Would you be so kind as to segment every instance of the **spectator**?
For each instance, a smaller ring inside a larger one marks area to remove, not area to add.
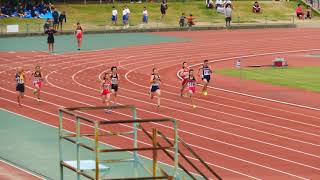
[[[26,10],[29,11],[33,9],[33,6],[31,1],[28,1],[26,5]]]
[[[222,3],[224,4],[224,8],[228,7],[227,6],[227,5],[231,6],[229,7],[232,8],[232,4],[231,0],[226,0]]]
[[[17,10],[18,16],[22,18],[25,16],[24,9],[22,6],[23,5],[20,5]]]
[[[296,14],[299,19],[304,19],[304,14],[302,9],[301,4],[298,4],[298,7],[296,9]]]
[[[47,14],[47,12],[48,12],[46,8],[44,8],[41,13],[42,14]]]
[[[5,18],[10,16],[7,15],[2,13],[1,9],[0,12],[0,19]]]
[[[225,14],[224,12],[225,15],[226,27],[231,27],[232,13],[232,9],[230,4],[227,4],[225,10]]]
[[[66,14],[64,10],[60,15],[59,18],[60,31],[62,32],[63,20],[65,24],[66,22]]]
[[[191,13],[187,19],[189,28],[190,26],[191,28],[194,24],[195,26],[194,19],[195,19]]]
[[[125,8],[126,18],[126,26],[128,29],[129,25],[130,12],[131,14],[130,10],[126,4]]]
[[[215,5],[216,10],[218,6],[219,8],[219,6],[222,7],[223,5],[223,1],[221,0],[216,0]]]
[[[31,17],[34,18],[38,18],[39,16],[39,15],[36,11],[36,7],[34,6],[31,11]]]
[[[53,8],[53,14],[52,12],[53,22],[53,28],[54,30],[58,30],[59,22],[59,14],[56,8]]]
[[[142,19],[143,23],[148,23],[148,12],[145,6],[143,11],[142,15],[143,13],[143,18]]]
[[[112,9],[112,16],[111,20],[112,18],[112,23],[113,25],[117,25],[117,15],[118,13],[116,9],[115,10],[115,6],[113,6]]]
[[[211,0],[206,0],[206,7],[209,8],[213,8],[213,1]]]
[[[312,11],[310,6],[307,6],[306,12],[306,16],[305,19],[311,19],[312,17]]]
[[[127,8],[123,7],[122,16],[122,20],[124,28],[126,28],[127,20],[127,15],[126,17],[127,13],[126,9]]]
[[[54,8],[54,6],[50,3],[48,3],[47,6],[48,11],[51,12],[52,12],[52,11]]]
[[[166,1],[167,0],[162,0],[160,7],[161,15],[161,21],[162,21],[165,15],[168,8]]]
[[[50,19],[48,18],[44,25],[44,31],[45,33],[48,29],[49,31],[49,28],[51,25]]]
[[[182,14],[179,19],[179,23],[180,27],[184,27],[185,26],[185,22],[186,16],[185,18],[185,13],[182,13]]]
[[[225,9],[222,5],[218,4],[216,10],[218,13],[223,13],[224,15]]]
[[[260,13],[261,9],[261,8],[258,2],[256,1],[254,4],[252,9],[253,13]]]

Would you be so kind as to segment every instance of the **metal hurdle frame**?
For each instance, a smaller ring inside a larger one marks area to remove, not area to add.
[[[100,163],[115,162],[132,161],[141,165],[144,169],[148,170],[140,161],[138,155],[138,151],[153,151],[153,167],[152,176],[139,178],[135,177],[133,179],[176,179],[178,174],[178,167],[179,165],[178,160],[179,156],[178,143],[179,139],[178,134],[177,123],[175,119],[168,118],[156,119],[137,119],[136,107],[128,105],[129,106],[106,106],[84,107],[78,107],[60,108],[58,114],[59,112],[59,147],[60,169],[60,179],[64,180],[64,167],[65,167],[77,173],[77,180],[80,180],[81,175],[89,179],[96,180],[100,180]],[[174,131],[174,142],[168,146],[159,146],[157,140],[158,133],[157,129],[153,129],[152,134],[152,147],[138,147],[138,131],[140,123],[151,123],[154,122],[172,122]],[[132,113],[132,119],[128,120],[100,121],[95,121],[82,116],[78,112],[82,110],[102,110],[105,109],[130,109]],[[128,135],[129,134],[133,134],[133,148],[123,149],[100,149],[99,142],[100,136]],[[168,175],[165,171],[160,168],[160,171],[165,175],[159,176],[157,174],[158,167],[157,156],[157,150],[173,150],[173,171],[172,175]],[[80,148],[84,148],[95,153],[95,177],[91,176],[80,169]],[[65,140],[76,145],[76,168],[67,164],[63,157],[63,149],[62,142]],[[101,133],[99,132],[101,125],[116,124],[130,124],[133,123],[133,131],[127,132],[113,132]],[[122,152],[120,151],[128,151],[133,152],[133,159],[119,160],[100,160],[100,153]],[[76,129],[75,133],[71,133],[64,132],[63,125],[63,121],[64,113],[75,118]],[[81,134],[80,127],[82,121],[88,123],[94,128],[94,132],[91,134]],[[81,137],[91,138],[95,144],[93,148],[79,141]],[[119,178],[116,180],[125,179],[129,179],[131,178]]]

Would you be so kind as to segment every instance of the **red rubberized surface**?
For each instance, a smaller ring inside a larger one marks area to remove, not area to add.
[[[202,96],[198,92],[195,96],[196,110],[191,107],[189,99],[179,97],[179,88],[180,82],[176,76],[177,71],[181,68],[182,61],[187,61],[190,65],[200,63],[205,59],[216,62],[212,65],[216,68],[227,67],[233,67],[234,59],[242,55],[243,64],[270,64],[275,57],[286,57],[290,66],[291,61],[287,58],[292,57],[292,65],[301,66],[301,60],[310,65],[320,65],[320,62],[302,55],[320,52],[319,44],[320,36],[317,29],[267,29],[265,30],[205,31],[193,32],[171,32],[158,34],[190,38],[191,42],[168,43],[112,49],[100,51],[58,55],[31,53],[1,53],[0,68],[1,77],[0,86],[0,105],[4,108],[58,126],[57,108],[71,106],[82,106],[101,105],[99,90],[100,85],[99,76],[108,68],[114,65],[118,66],[121,79],[118,100],[119,104],[130,104],[138,107],[138,118],[145,118],[173,117],[178,120],[179,134],[213,169],[225,179],[320,179],[320,129],[319,94],[307,91],[290,88],[280,87],[215,75],[211,83],[208,96]],[[15,96],[14,67],[23,66],[30,78],[29,70],[33,69],[36,64],[41,65],[46,79],[43,89],[41,103],[37,103],[33,97],[29,82],[22,109],[17,107]],[[162,92],[162,106],[158,111],[148,95],[149,77],[153,67],[160,69],[160,73],[163,84],[161,88]],[[130,114],[115,112],[109,115],[99,112],[90,113],[98,120],[107,119],[130,119]],[[121,138],[106,142],[116,146],[125,147],[130,139]],[[220,88],[257,96],[253,97],[224,91],[215,88]],[[154,125],[168,133],[172,131],[169,126]],[[139,144],[151,144],[146,138],[141,138]],[[68,122],[67,129],[74,130],[73,122]],[[260,97],[277,100],[277,102],[259,98]],[[197,87],[197,92],[201,91],[201,87]],[[127,126],[120,129],[128,130]],[[293,103],[289,105],[284,102]]]

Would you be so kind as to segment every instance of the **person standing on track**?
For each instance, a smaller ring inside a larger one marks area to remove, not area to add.
[[[151,85],[150,90],[150,97],[152,100],[155,95],[157,96],[157,102],[156,107],[159,108],[160,108],[160,94],[161,96],[160,85],[161,83],[160,76],[159,76],[157,68],[153,68],[150,80]]]
[[[36,65],[35,70],[32,74],[32,80],[34,87],[33,93],[36,97],[38,102],[40,102],[40,92],[42,85],[43,77],[42,79],[41,67]]]
[[[183,62],[182,67],[183,68],[179,70],[178,74],[181,79],[182,79],[181,92],[181,98],[184,94],[184,91],[187,83],[187,79],[189,74],[189,68],[187,66],[187,62]]]
[[[18,106],[21,107],[22,107],[21,103],[21,99],[24,97],[25,87],[24,82],[25,84],[25,76],[24,71],[22,67],[18,67],[17,70],[17,72],[15,76],[16,86],[17,98]]]
[[[197,83],[196,84],[196,79],[194,75],[194,71],[195,70],[191,69],[190,68],[189,73],[187,80],[188,92],[188,97],[190,98],[192,107],[195,108],[196,108],[196,105],[195,105],[192,97],[195,92]]]
[[[203,66],[200,68],[199,69],[198,74],[201,78],[203,83],[203,87],[202,94],[206,96],[208,94],[207,89],[208,83],[210,82],[212,71],[212,69],[210,65],[208,65],[208,60],[204,60]]]
[[[111,91],[114,96],[114,100],[113,101],[114,105],[116,105],[116,101],[118,89],[119,81],[120,80],[119,76],[117,72],[117,68],[118,67],[115,66],[111,67]]]
[[[50,26],[48,30],[45,31],[45,34],[48,34],[48,36],[47,40],[49,53],[51,52],[52,54],[54,50],[54,35],[57,31],[52,28],[52,26]]]
[[[108,107],[110,104],[110,100],[111,90],[111,86],[110,75],[107,71],[104,75],[103,80],[101,87],[102,103],[107,105]],[[111,110],[109,109],[105,109],[106,113],[111,113]]]
[[[77,40],[77,46],[78,50],[80,50],[82,45],[83,31],[83,30],[79,22],[77,22],[77,26],[75,31],[75,35]]]

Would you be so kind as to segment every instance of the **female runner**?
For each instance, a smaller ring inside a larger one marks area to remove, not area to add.
[[[17,72],[15,76],[16,84],[17,100],[19,108],[20,107],[22,107],[21,103],[21,99],[24,97],[25,87],[24,82],[25,84],[25,76],[24,71],[22,67],[18,67],[17,70]]]
[[[42,85],[43,77],[42,79],[41,67],[36,65],[35,70],[32,74],[32,80],[34,87],[34,88],[33,92],[36,97],[38,102],[40,102],[40,92]]]
[[[111,91],[113,95],[114,93],[114,98],[113,102],[115,106],[116,105],[116,101],[118,89],[119,81],[120,80],[119,76],[117,72],[117,68],[118,67],[114,66],[112,67],[111,68]]]
[[[151,85],[150,92],[150,97],[152,100],[155,95],[157,96],[157,102],[156,107],[159,108],[160,108],[160,94],[161,96],[160,87],[160,82],[161,84],[160,76],[159,76],[157,68],[153,68],[150,80]]]
[[[108,107],[110,103],[111,86],[110,75],[109,73],[105,73],[103,79],[103,81],[101,87],[102,103],[107,105]],[[106,113],[111,113],[111,109],[105,109]]]
[[[206,96],[208,94],[207,89],[208,83],[210,82],[212,71],[212,69],[210,65],[208,65],[208,60],[204,60],[203,66],[199,69],[198,74],[198,75],[202,77],[201,78],[203,82],[203,87],[202,94]]]
[[[183,68],[179,70],[178,75],[182,78],[181,93],[181,98],[184,95],[184,91],[186,86],[189,72],[189,68],[187,66],[187,62],[183,62],[182,67]]]
[[[192,97],[195,92],[196,88],[196,83],[197,85],[196,80],[194,74],[194,70],[192,69],[189,70],[189,75],[187,79],[188,93],[188,97],[190,98],[192,106],[194,107],[192,108],[196,108],[196,105],[195,105]]]

